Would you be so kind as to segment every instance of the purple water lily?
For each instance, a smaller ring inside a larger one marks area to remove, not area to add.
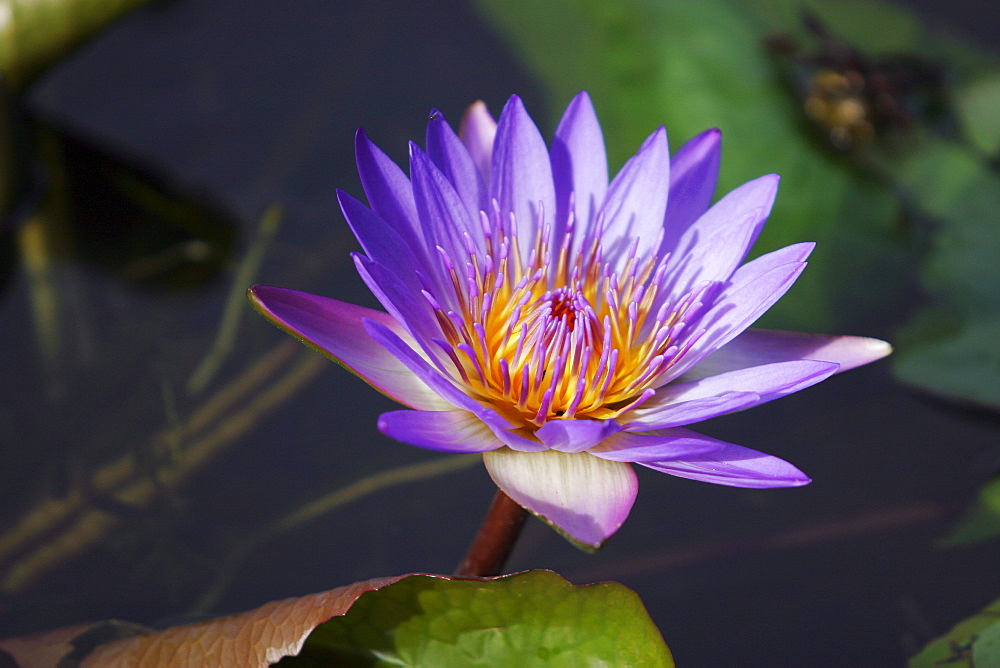
[[[813,385],[835,373],[884,357],[891,348],[880,340],[747,329],[796,281],[814,244],[794,244],[742,264],[771,210],[779,179],[772,174],[744,184],[712,205],[719,163],[720,132],[712,130],[695,137],[670,157],[664,127],[654,132],[609,184],[603,136],[587,93],[579,93],[567,108],[549,150],[518,96],[511,97],[496,123],[481,102],[470,108],[457,135],[437,111],[431,113],[424,150],[410,143],[410,178],[359,130],[356,140],[357,163],[369,206],[339,190],[340,205],[365,254],[354,255],[357,270],[388,313],[287,289],[257,286],[249,294],[256,308],[278,326],[337,361],[389,397],[411,408],[382,414],[378,428],[395,439],[432,450],[482,454],[491,477],[507,495],[580,545],[595,550],[623,524],[638,492],[633,463],[676,476],[725,485],[756,488],[799,486],[810,479],[782,459],[690,431],[692,423],[766,402]]]

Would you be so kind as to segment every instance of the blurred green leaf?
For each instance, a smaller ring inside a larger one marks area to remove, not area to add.
[[[33,81],[42,71],[80,43],[123,14],[148,0],[0,0],[0,74],[14,90],[21,90]]]
[[[901,380],[948,399],[996,409],[1000,406],[1000,337],[1000,283],[997,272],[1000,255],[1000,176],[972,148],[929,135],[921,137],[920,149],[900,158],[882,159],[881,167],[912,206],[933,224],[933,235],[921,268],[924,285],[934,304],[901,331],[899,353],[895,360],[895,370]]]
[[[389,586],[363,594],[345,615],[332,619],[313,630],[299,656],[285,658],[280,665],[392,666],[439,666],[673,666],[671,655],[636,594],[622,585],[608,582],[576,587],[551,571],[530,571],[486,581],[446,579],[422,575],[411,576]]]
[[[984,486],[980,491],[975,502],[951,534],[942,541],[942,546],[951,547],[977,543],[1000,536],[1000,475]]]
[[[1000,107],[1000,72],[993,72],[988,75],[980,77],[956,91],[955,98],[955,106],[969,141],[979,150],[989,156],[1000,155],[1000,116],[997,112]]]
[[[943,666],[951,668],[995,668],[1000,665],[1000,598],[974,616],[962,621],[947,633],[931,642],[916,656],[910,662],[910,668],[929,668]]]

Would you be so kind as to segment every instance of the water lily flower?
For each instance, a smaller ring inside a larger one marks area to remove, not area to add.
[[[377,424],[382,432],[395,439],[431,450],[482,454],[491,477],[506,495],[584,548],[596,549],[624,523],[638,492],[633,463],[676,476],[730,486],[760,488],[799,486],[810,479],[783,459],[693,432],[688,425],[778,398],[890,353],[889,345],[879,340],[748,329],[797,279],[814,244],[798,243],[743,262],[770,212],[779,181],[773,174],[745,183],[712,205],[720,158],[720,133],[713,129],[693,138],[671,156],[664,127],[655,130],[609,183],[602,130],[585,91],[569,103],[549,148],[517,96],[511,97],[496,122],[480,102],[470,108],[457,135],[437,110],[431,112],[424,149],[410,143],[409,177],[359,130],[356,137],[357,164],[369,206],[338,190],[340,206],[364,253],[353,255],[358,271],[387,313],[283,288],[256,286],[249,291],[254,306],[279,327],[321,351],[408,409],[384,413]]]

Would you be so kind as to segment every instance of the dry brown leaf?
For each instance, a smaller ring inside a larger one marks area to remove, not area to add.
[[[360,594],[392,584],[407,576],[395,576],[367,580],[325,592],[268,603],[258,609],[189,625],[173,627],[163,631],[117,641],[98,647],[81,662],[82,667],[121,668],[136,666],[179,667],[206,666],[238,666],[242,667],[269,666],[283,657],[297,654],[308,636],[315,627],[335,616],[345,614]]]

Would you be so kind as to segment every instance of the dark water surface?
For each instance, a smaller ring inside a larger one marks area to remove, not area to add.
[[[448,572],[456,565],[494,491],[481,465],[378,493],[261,544],[227,572],[219,565],[246,536],[314,498],[388,467],[430,460],[436,455],[390,441],[375,430],[375,418],[393,404],[330,363],[300,391],[257,419],[248,431],[177,486],[163,484],[141,508],[122,506],[101,495],[92,478],[104,463],[131,452],[142,471],[170,463],[171,448],[153,448],[153,435],[189,417],[286,337],[246,309],[233,352],[204,393],[190,397],[183,387],[211,344],[235,269],[253,239],[256,219],[267,204],[280,200],[286,217],[255,281],[294,287],[374,306],[346,255],[357,248],[336,206],[335,187],[361,195],[353,159],[353,132],[360,124],[395,160],[405,161],[407,139],[422,140],[427,111],[437,106],[454,122],[471,99],[483,98],[495,112],[516,91],[542,126],[549,112],[535,83],[465,3],[189,0],[138,11],[62,66],[33,91],[32,108],[55,124],[128,153],[210,199],[240,222],[236,252],[217,280],[182,292],[142,287],[100,264],[68,259],[54,273],[60,305],[58,350],[47,357],[39,350],[26,271],[19,267],[0,297],[3,369],[0,529],[44,499],[76,494],[117,524],[105,539],[37,579],[33,586],[0,597],[0,637],[92,619],[117,618],[152,624],[184,617],[213,586],[219,587],[207,613],[218,615],[375,576],[419,571]],[[1000,464],[1000,423],[994,415],[970,414],[909,393],[893,381],[885,363],[856,371],[772,404],[710,423],[710,434],[789,458],[814,478],[814,484],[797,490],[757,491],[717,487],[639,470],[641,493],[628,523],[598,556],[578,552],[546,526],[529,522],[509,569],[552,568],[576,583],[617,579],[639,592],[682,666],[898,666],[928,640],[1000,595],[1000,542],[949,551],[934,546],[954,522],[954,514]],[[881,322],[841,322],[854,333],[890,338],[904,307]],[[215,419],[224,424],[297,363],[294,359]]]

